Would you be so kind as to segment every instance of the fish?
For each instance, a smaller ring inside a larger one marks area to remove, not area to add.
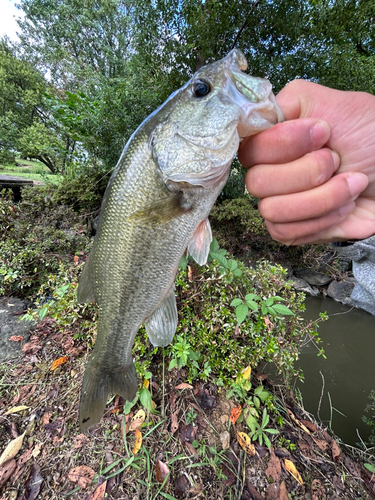
[[[133,134],[126,145],[109,181],[102,203],[97,233],[90,253],[86,261],[79,281],[77,297],[79,302],[96,302],[98,306],[98,321],[95,345],[86,367],[82,383],[79,412],[79,425],[82,433],[101,420],[109,393],[115,393],[130,401],[134,400],[137,390],[137,377],[132,355],[132,348],[136,334],[143,323],[152,346],[165,346],[171,343],[177,327],[177,312],[174,283],[180,261],[186,250],[200,266],[206,263],[212,238],[208,214],[227,181],[229,170],[242,138],[260,132],[283,120],[269,81],[246,74],[247,61],[240,49],[234,49],[222,59],[200,68],[186,84],[172,94],[159,108],[146,118]]]

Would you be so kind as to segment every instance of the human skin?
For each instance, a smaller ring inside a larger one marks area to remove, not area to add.
[[[286,121],[256,135],[244,139],[239,150],[239,160],[248,170],[246,177],[246,186],[249,192],[260,199],[259,210],[273,239],[288,245],[294,245],[366,238],[375,234],[375,96],[360,92],[343,92],[302,80],[293,80],[278,94],[277,100],[284,114]]]

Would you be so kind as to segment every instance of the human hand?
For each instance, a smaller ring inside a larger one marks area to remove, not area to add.
[[[277,125],[259,134],[244,139],[239,150],[239,160],[246,167],[251,167],[246,176],[246,185],[249,192],[260,199],[259,209],[273,238],[288,245],[368,238],[375,233],[375,96],[366,93],[338,91],[302,80],[295,80],[290,83],[278,94],[277,99],[287,121]]]

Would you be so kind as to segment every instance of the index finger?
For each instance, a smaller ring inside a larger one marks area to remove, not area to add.
[[[293,161],[301,157],[310,152],[320,148],[328,141],[330,134],[330,127],[325,121],[315,118],[301,118],[280,123],[258,134],[245,138],[242,142],[238,154],[238,158],[241,164],[247,168],[257,164],[281,164]]]

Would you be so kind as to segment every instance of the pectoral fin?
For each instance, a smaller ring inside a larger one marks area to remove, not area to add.
[[[174,288],[173,286],[162,303],[145,322],[145,326],[150,342],[155,346],[165,346],[171,343],[173,339],[177,326],[177,312],[176,299],[174,293]]]
[[[188,244],[188,251],[189,253],[199,265],[203,265],[207,262],[207,258],[210,250],[210,245],[212,241],[212,233],[210,223],[207,217],[199,225]]]
[[[183,194],[181,191],[177,191],[168,196],[150,204],[128,216],[128,220],[135,221],[139,221],[143,223],[163,224],[185,213],[191,209],[191,205],[186,203],[183,198]]]

